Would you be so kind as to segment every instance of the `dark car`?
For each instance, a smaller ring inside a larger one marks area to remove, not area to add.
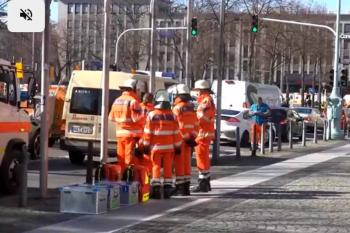
[[[268,119],[269,122],[273,122],[275,125],[280,124],[281,126],[281,137],[283,142],[285,142],[289,141],[289,136],[288,138],[290,128],[288,122],[291,121],[292,123],[292,137],[298,137],[300,140],[302,136],[302,121],[303,119],[295,110],[281,107],[282,108],[271,108],[271,113],[269,118]]]

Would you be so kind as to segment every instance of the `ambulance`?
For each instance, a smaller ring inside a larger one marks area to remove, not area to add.
[[[29,115],[22,109],[20,109],[20,90],[19,81],[15,75],[15,67],[11,65],[11,63],[0,58],[0,137],[0,190],[2,193],[9,194],[16,193],[19,187],[21,177],[20,172],[23,166],[23,162],[27,153],[26,150],[26,145],[28,144],[29,134],[31,127],[31,121]]]
[[[77,70],[73,72],[68,85],[64,104],[62,117],[65,122],[65,132],[64,137],[60,140],[61,144],[61,149],[67,150],[72,164],[82,164],[88,151],[88,142],[93,141],[93,155],[98,156],[100,152],[101,126],[102,81],[102,71],[97,71]],[[116,72],[111,71],[109,78],[109,112],[115,99],[119,97],[122,93],[118,86],[123,84],[126,79],[134,79],[142,81],[146,85],[141,87],[143,93],[149,92],[149,75],[136,73]],[[111,158],[107,161],[113,161],[116,157],[116,131],[114,123],[109,120],[108,133],[108,150]],[[155,81],[156,91],[163,90],[178,82],[174,80],[161,77],[156,77]],[[94,156],[94,160],[98,159]]]

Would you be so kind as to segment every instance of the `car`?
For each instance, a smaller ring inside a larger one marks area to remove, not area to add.
[[[231,142],[236,142],[236,130],[238,126],[240,130],[240,144],[242,147],[246,147],[250,146],[250,129],[252,122],[248,115],[249,111],[248,109],[242,109],[238,110],[230,109],[223,109],[221,113],[221,134],[220,139]],[[265,132],[265,143],[268,143],[269,138],[268,129]],[[275,138],[276,132],[275,128],[273,128],[273,138]],[[270,127],[267,125],[267,129]]]
[[[296,107],[291,109],[294,109],[304,120],[307,133],[308,132],[313,132],[314,128],[314,122],[317,121],[317,128],[323,130],[325,118],[320,112],[318,109],[309,107]]]
[[[223,109],[221,113],[221,134],[220,139],[232,142],[236,142],[236,130],[238,126],[240,129],[240,145],[244,147],[245,147],[249,146],[250,142],[250,138],[249,133],[251,122],[245,115],[249,111],[246,109],[237,110],[229,109]]]
[[[272,108],[271,111],[271,116],[269,119],[269,121],[274,123],[275,125],[280,123],[281,127],[281,138],[283,142],[285,142],[289,141],[289,129],[290,131],[289,121],[291,121],[292,127],[292,137],[298,137],[300,141],[302,137],[302,125],[303,117],[300,116],[295,110],[281,107],[282,108]]]

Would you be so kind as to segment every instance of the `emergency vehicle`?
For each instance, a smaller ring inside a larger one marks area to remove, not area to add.
[[[29,133],[31,129],[31,123],[30,118],[26,112],[22,109],[20,109],[20,92],[19,81],[15,75],[15,67],[11,65],[11,63],[0,58],[0,139],[0,191],[7,194],[14,193],[17,191],[20,183],[20,173],[26,153],[25,145],[28,143]]]
[[[65,136],[60,140],[61,144],[61,149],[68,150],[71,163],[76,164],[82,164],[88,151],[88,142],[93,141],[93,155],[99,155],[100,150],[101,128],[101,113],[102,91],[102,71],[88,71],[84,70],[80,71],[77,70],[73,72],[68,85],[63,110],[63,120],[65,120]],[[127,79],[134,79],[143,81],[146,85],[143,90],[143,94],[149,91],[149,76],[144,74],[120,72],[110,72],[109,95],[109,112],[115,99],[122,94],[119,88]],[[116,158],[116,131],[114,123],[110,121],[108,129],[108,150],[111,157],[110,161]],[[167,88],[177,82],[171,79],[156,77],[155,81],[156,91]]]

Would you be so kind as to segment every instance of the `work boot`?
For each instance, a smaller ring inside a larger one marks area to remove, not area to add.
[[[171,196],[173,192],[173,188],[172,185],[166,184],[165,186],[164,184],[163,191],[163,198],[165,199],[169,199]]]
[[[190,181],[186,182],[182,185],[184,185],[183,193],[183,196],[190,196],[190,182],[188,182]]]
[[[207,189],[209,188],[207,182],[207,180],[205,179],[199,179],[198,181],[198,185],[194,187],[191,191],[195,193],[200,192],[206,192],[210,191]]]
[[[210,177],[206,179],[207,181],[208,191],[209,191],[213,190],[211,188],[210,179],[211,181]]]
[[[161,193],[160,186],[153,186],[151,187],[150,198],[153,199],[161,199]]]
[[[176,184],[175,190],[174,190],[172,195],[177,196],[184,196],[184,187],[185,189],[184,183],[180,184]]]

